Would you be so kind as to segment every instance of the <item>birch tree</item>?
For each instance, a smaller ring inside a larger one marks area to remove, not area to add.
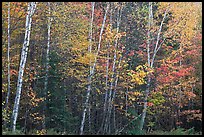
[[[30,38],[31,27],[32,21],[32,15],[34,14],[37,4],[36,2],[29,2],[28,5],[26,18],[26,22],[25,29],[26,27],[24,40],[23,47],[21,53],[21,57],[19,69],[18,75],[17,88],[15,100],[13,109],[12,118],[12,131],[15,132],[16,128],[16,123],[18,116],[18,110],[20,105],[21,89],[22,91],[23,75],[24,71],[27,57],[28,50]]]
[[[89,69],[90,73],[88,79],[89,84],[88,86],[86,99],[85,106],[82,117],[81,125],[80,129],[80,133],[81,135],[83,134],[83,130],[84,126],[85,118],[87,108],[86,108],[87,106],[86,105],[88,104],[90,93],[91,87],[90,83],[91,85],[91,72],[92,74],[91,60],[90,61],[90,71]],[[95,2],[93,2],[91,3],[92,7],[92,11],[90,24],[89,37],[89,45],[90,43],[89,48],[89,53],[91,53],[92,45],[92,29],[93,23],[94,9]]]
[[[108,99],[108,116],[107,116],[105,121],[104,132],[108,132],[107,131],[109,125],[109,134],[110,132],[110,118],[112,106],[112,101],[114,100],[113,98],[115,97],[114,93],[111,92],[113,92],[114,80],[115,72],[116,62],[117,56],[116,51],[117,53],[118,38],[120,37],[116,36],[116,38],[114,48],[115,49],[114,52],[114,58],[112,68],[112,73],[111,78],[110,89]],[[120,34],[119,33],[119,27],[120,23],[121,13],[120,7],[118,7],[117,20],[117,22],[116,35]],[[116,84],[115,82],[116,85],[114,86],[117,86],[117,79],[115,80]]]
[[[46,104],[47,97],[47,93],[48,77],[48,72],[49,62],[49,58],[50,42],[50,35],[51,23],[51,19],[50,14],[51,16],[50,11],[51,11],[50,8],[50,2],[48,2],[48,9],[49,7],[48,12],[48,21],[47,28],[48,26],[48,30],[47,34],[48,32],[47,43],[46,58],[46,67],[45,65],[46,70],[44,71],[46,71],[44,85],[44,98],[45,98],[43,110],[44,116],[43,115],[44,119],[43,124],[43,129],[47,128],[46,127],[46,119],[45,121],[46,113],[46,108],[47,102]]]
[[[88,86],[86,98],[84,106],[84,110],[83,111],[81,124],[80,131],[80,135],[82,135],[84,130],[84,125],[86,113],[89,100],[91,90],[91,86],[92,76],[94,75],[94,71],[96,66],[97,61],[97,57],[99,53],[101,45],[102,35],[104,28],[106,20],[107,13],[109,8],[109,4],[107,4],[107,5],[103,21],[99,37],[99,41],[97,51],[95,55],[94,62],[94,63],[91,69],[90,74],[88,78]],[[95,10],[93,10],[94,8],[94,4],[92,4],[92,12]]]
[[[93,28],[93,24],[94,14],[94,10],[95,2],[93,2],[91,3],[92,7],[91,18],[90,23],[89,38],[89,44],[90,44],[88,48],[89,53],[91,54],[92,52],[92,42]],[[89,132],[91,129],[91,115],[90,117],[91,113],[90,107],[91,103],[89,103],[89,107],[88,112],[89,118],[88,116],[89,120]],[[89,73],[91,75],[92,68],[91,63],[91,57],[90,59],[90,62],[89,63],[90,65],[89,70],[90,68]],[[91,79],[87,79],[89,80]],[[88,81],[90,82],[92,81]]]
[[[10,35],[10,2],[8,2],[8,41],[7,54],[8,68],[8,87],[7,90],[8,88],[6,99],[5,110],[6,114],[8,109],[8,105],[10,94],[10,40],[11,42]],[[5,123],[6,125],[6,120]]]
[[[106,59],[107,57],[106,64],[106,72],[105,87],[105,94],[104,99],[103,112],[103,116],[101,126],[98,132],[97,133],[98,135],[101,131],[101,129],[102,131],[105,123],[105,120],[107,112],[107,108],[108,92],[108,87],[109,71],[109,62],[110,54],[109,50],[110,46],[110,41],[108,41],[107,48],[107,54]],[[112,8],[113,10],[111,3],[110,4],[110,29],[106,30],[109,31],[110,31],[111,34],[112,31]]]
[[[152,2],[149,2],[149,10],[148,27],[148,31],[147,35],[148,33],[147,40],[147,63],[150,68],[153,68],[155,58],[157,53],[161,46],[163,42],[161,42],[159,45],[160,35],[162,31],[162,27],[168,11],[168,6],[165,12],[162,20],[157,34],[156,43],[154,47],[154,49],[153,54],[151,59],[150,52],[151,54],[150,45],[150,44],[154,43],[152,39],[151,34],[150,28],[152,27],[153,23],[153,15],[152,6]],[[145,92],[145,96],[144,101],[143,110],[140,123],[140,130],[144,129],[143,128],[146,115],[147,109],[147,99],[149,95],[150,90],[151,78],[149,73],[147,76],[147,83]],[[164,37],[163,41],[166,39]]]

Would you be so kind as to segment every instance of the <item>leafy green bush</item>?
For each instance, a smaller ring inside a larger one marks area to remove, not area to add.
[[[60,135],[60,133],[57,133],[54,129],[51,129],[47,130],[46,136],[47,135]]]
[[[150,133],[147,133],[147,135],[199,135],[203,134],[199,132],[195,132],[194,128],[189,129],[187,130],[183,128],[177,128],[179,129],[174,129],[170,131],[167,131],[157,130]]]
[[[17,130],[14,132],[7,130],[3,130],[2,133],[2,135],[23,135],[25,134],[21,132],[23,131]]]
[[[136,129],[134,130],[129,130],[128,133],[130,135],[145,135],[145,131],[143,130]]]

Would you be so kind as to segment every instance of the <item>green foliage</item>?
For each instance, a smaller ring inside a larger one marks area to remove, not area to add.
[[[145,130],[140,130],[139,128],[139,124],[137,123],[139,123],[141,119],[141,115],[138,115],[136,111],[132,108],[129,108],[128,111],[129,115],[134,116],[132,117],[137,117],[137,119],[132,121],[126,130],[125,130],[128,135],[144,135],[145,134]]]
[[[199,132],[195,132],[194,128],[192,128],[187,130],[183,128],[177,128],[179,129],[174,129],[170,131],[163,131],[157,130],[150,133],[147,133],[147,135],[200,135],[203,133]]]
[[[6,130],[2,130],[2,135],[25,135],[21,130],[17,130],[14,132],[11,131],[7,129]]]
[[[130,130],[128,131],[128,135],[145,135],[145,131],[144,130],[134,129],[135,130]]]
[[[55,129],[49,129],[45,132],[47,132],[46,135],[60,135],[60,133],[56,132]]]
[[[149,102],[152,102],[154,105],[159,106],[157,105],[162,105],[165,101],[165,99],[161,92],[157,92],[153,94],[151,98],[150,100],[149,98]]]

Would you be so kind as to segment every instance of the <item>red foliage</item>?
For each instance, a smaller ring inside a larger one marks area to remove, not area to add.
[[[150,107],[154,105],[152,102],[147,102],[147,106],[151,106]]]
[[[133,56],[134,55],[134,51],[132,49],[128,55],[129,56]]]
[[[16,70],[12,69],[10,71],[11,77],[13,75],[17,75],[18,73]]]

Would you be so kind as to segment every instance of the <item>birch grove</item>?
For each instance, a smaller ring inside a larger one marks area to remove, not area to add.
[[[2,135],[9,135],[124,135],[202,135],[202,130],[202,24],[202,4],[198,2],[77,2],[2,2]]]
[[[156,43],[154,49],[154,51],[151,59],[150,53],[150,49],[149,47],[150,43],[151,43],[155,42],[150,40],[152,39],[151,36],[150,29],[153,24],[153,17],[152,4],[153,3],[149,2],[149,12],[148,29],[148,41],[147,50],[148,60],[147,58],[148,66],[151,66],[149,67],[153,68],[155,57],[158,51],[161,46],[161,43],[158,48],[158,46],[160,38],[160,35],[162,31],[162,27],[165,19],[166,19],[166,15],[168,11],[168,6],[165,12],[162,20],[157,34]],[[148,75],[148,79],[146,88],[145,92],[146,96],[145,94],[144,104],[144,108],[142,114],[140,125],[140,130],[144,129],[143,128],[146,115],[147,111],[147,99],[150,91],[151,79],[150,75]]]

